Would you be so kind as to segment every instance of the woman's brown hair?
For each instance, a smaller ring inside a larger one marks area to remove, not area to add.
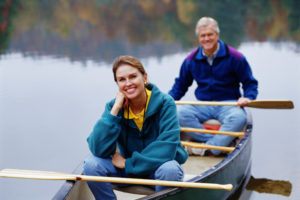
[[[112,70],[113,70],[114,79],[117,83],[116,74],[116,72],[119,66],[126,64],[131,66],[137,69],[144,75],[146,72],[141,62],[136,58],[132,56],[124,55],[125,56],[120,56],[115,59]]]

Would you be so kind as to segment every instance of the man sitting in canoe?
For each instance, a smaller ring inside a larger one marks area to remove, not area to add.
[[[251,69],[245,57],[235,49],[225,44],[219,37],[220,31],[217,23],[213,18],[207,17],[201,17],[198,22],[195,30],[200,46],[186,57],[181,67],[179,77],[176,78],[173,86],[169,93],[175,100],[181,99],[195,80],[197,84],[195,95],[198,100],[203,101],[237,101],[239,106],[203,106],[189,105],[179,106],[178,113],[181,127],[203,128],[202,123],[209,119],[218,119],[222,124],[219,131],[241,131],[246,121],[246,113],[242,107],[246,105],[248,101],[256,99],[258,92],[258,81],[253,77]],[[182,133],[193,140],[211,145],[222,146],[228,146],[233,140],[234,136],[204,134],[196,133]],[[194,149],[188,148],[189,153],[198,155],[211,154],[218,155],[221,151],[215,150]],[[241,96],[240,88],[242,84],[243,94]]]
[[[118,86],[119,90],[116,95],[116,98],[107,103],[105,110],[102,116],[95,126],[87,140],[91,151],[93,155],[85,160],[84,169],[84,174],[88,175],[103,176],[126,177],[140,177],[154,179],[176,181],[182,181],[184,175],[183,170],[180,165],[184,163],[188,156],[186,152],[183,148],[180,141],[180,128],[176,112],[176,106],[174,100],[168,95],[163,93],[153,84],[147,83],[147,74],[143,66],[138,59],[130,56],[121,56],[115,60],[113,67],[114,78]],[[110,183],[94,182],[87,182],[96,199],[116,199]],[[157,192],[167,188],[163,186],[155,186]],[[119,151],[115,152],[118,146]]]

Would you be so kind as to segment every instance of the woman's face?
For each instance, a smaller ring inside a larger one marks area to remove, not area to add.
[[[144,84],[146,80],[147,82],[147,74],[145,73],[144,75],[136,68],[126,64],[122,64],[124,65],[120,65],[116,71],[116,78],[119,89],[129,100],[137,99],[142,96],[142,95],[144,91]]]

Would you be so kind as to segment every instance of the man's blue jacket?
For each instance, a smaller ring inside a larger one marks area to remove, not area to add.
[[[176,101],[183,97],[194,80],[197,82],[197,87],[195,91],[196,99],[204,101],[212,101],[235,100],[242,96],[250,99],[251,100],[256,99],[258,92],[258,81],[253,77],[251,69],[245,57],[238,51],[219,40],[219,50],[211,67],[207,61],[207,58],[202,53],[202,48],[201,46],[192,52],[184,61],[181,67],[179,77],[175,79],[175,83],[169,93]],[[242,85],[243,95],[241,93],[240,88],[240,84]]]

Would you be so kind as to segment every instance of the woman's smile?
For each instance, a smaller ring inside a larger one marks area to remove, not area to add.
[[[133,94],[136,90],[135,86],[134,88],[129,88],[124,91],[129,94]]]

